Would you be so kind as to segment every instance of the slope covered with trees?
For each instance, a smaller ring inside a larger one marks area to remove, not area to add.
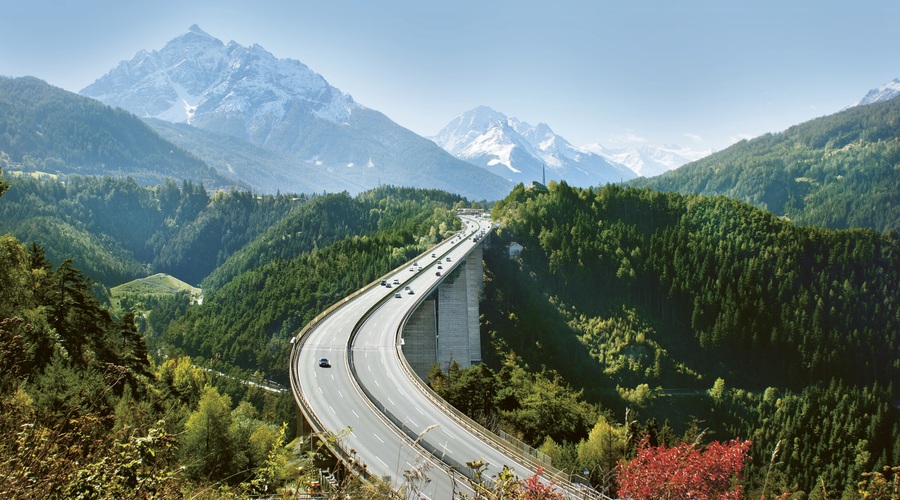
[[[242,183],[224,177],[197,158],[162,138],[138,118],[122,109],[114,109],[99,102],[52,86],[33,77],[11,78],[0,77],[0,166],[9,171],[43,172],[51,174],[110,175],[133,178],[143,185],[156,185],[167,179],[187,179],[214,189],[232,187],[246,187]]]
[[[210,278],[203,305],[192,309],[172,323],[165,331],[165,340],[193,355],[221,359],[246,369],[257,370],[274,380],[285,382],[290,336],[331,304],[413,257],[459,228],[459,220],[451,209],[461,199],[443,192],[384,187],[352,198],[345,195],[329,195],[284,219],[237,254]]]
[[[156,272],[169,273],[196,285],[227,258],[296,207],[306,202],[307,197],[271,196],[255,196],[248,192],[219,193],[211,197],[202,185],[184,181],[180,185],[171,179],[155,187],[143,187],[131,179],[71,176],[64,181],[13,175],[9,181],[11,187],[0,201],[0,231],[11,233],[22,241],[36,242],[45,248],[49,258],[56,262],[70,257],[93,280],[110,287]]]
[[[900,461],[900,428],[894,403],[900,375],[898,360],[900,244],[896,232],[880,233],[870,229],[834,230],[799,226],[744,203],[721,197],[689,196],[612,186],[583,190],[552,182],[546,192],[519,187],[495,206],[493,215],[502,225],[499,249],[487,253],[483,332],[499,342],[499,353],[513,351],[531,366],[554,368],[590,401],[600,402],[613,413],[601,412],[594,430],[574,440],[553,436],[550,442],[507,420],[506,425],[553,456],[557,466],[580,466],[590,460],[587,448],[596,430],[600,469],[610,471],[618,458],[634,456],[641,434],[673,447],[673,430],[690,442],[701,436],[753,440],[747,492],[758,494],[769,474],[768,491],[853,491],[862,474]],[[509,260],[503,247],[514,240],[525,247],[519,259]],[[498,375],[506,365],[502,358],[488,361]],[[769,460],[776,448],[782,459],[768,471]],[[494,398],[495,409],[502,417],[502,398]],[[469,375],[455,375],[456,380],[473,380]],[[665,434],[657,422],[666,420]],[[626,419],[617,425],[611,416]]]
[[[305,458],[284,446],[289,426],[278,424],[294,420],[293,400],[287,395],[273,394],[214,375],[184,356],[155,362],[149,358],[146,338],[137,328],[133,312],[116,316],[99,301],[89,280],[66,259],[56,267],[38,244],[25,245],[9,235],[0,236],[0,457],[0,495],[4,498],[171,498],[255,494],[284,486],[285,482],[300,480],[297,465],[312,465],[312,458]],[[8,186],[0,181],[0,195]]]
[[[900,167],[900,99],[855,107],[792,127],[780,133],[769,134],[747,141],[742,141],[722,151],[657,177],[632,181],[632,185],[660,190],[709,195],[724,195],[766,209],[779,216],[785,216],[800,224],[833,228],[868,227],[879,231],[900,230]]]
[[[294,433],[296,411],[291,394],[271,392],[243,380],[259,380],[258,372],[285,372],[287,337],[299,316],[312,316],[338,298],[423,249],[428,243],[458,230],[458,220],[450,209],[460,198],[441,192],[383,188],[352,199],[345,195],[324,196],[308,204],[314,208],[277,227],[296,238],[263,237],[258,245],[278,248],[252,263],[239,258],[234,277],[226,279],[204,306],[189,306],[187,292],[173,297],[129,296],[122,300],[122,308],[111,312],[98,298],[106,294],[101,285],[93,284],[67,260],[55,267],[39,244],[24,245],[11,235],[0,236],[0,453],[0,495],[4,498],[182,498],[244,498],[281,494],[294,497],[319,483],[318,471],[324,462],[322,442],[286,443]],[[217,202],[225,220],[239,221],[235,228],[267,221],[256,216],[266,210],[241,210],[241,204],[255,204],[258,198],[234,193],[207,199],[205,191],[193,211],[180,202],[186,228],[198,223],[199,215]],[[349,479],[337,491],[365,498],[396,498],[380,481],[368,486]],[[180,349],[207,350],[245,343],[249,350],[231,349],[218,359],[181,356]],[[163,341],[177,339],[182,328],[194,328],[205,345],[196,347],[193,336],[174,346]],[[92,196],[91,180],[77,196],[59,198],[75,207]],[[139,214],[142,201],[157,199],[154,191],[134,190]],[[53,183],[37,183],[54,191],[75,187]],[[187,190],[175,187],[171,193],[177,202]],[[249,369],[240,371],[227,361],[241,362]],[[526,488],[526,483],[509,482],[509,488]],[[0,195],[10,186],[0,177]],[[140,228],[124,228],[119,238]],[[234,328],[215,329],[234,320]],[[119,181],[108,180],[110,187],[120,188]],[[98,220],[112,215],[96,211]]]

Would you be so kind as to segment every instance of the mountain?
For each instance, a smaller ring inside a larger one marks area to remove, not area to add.
[[[735,144],[724,150],[654,178],[633,180],[634,185],[660,190],[711,195],[723,195],[753,204],[799,223],[834,228],[869,227],[881,231],[900,230],[900,205],[896,196],[900,189],[900,103],[899,98],[852,107],[835,114],[815,119],[789,128],[782,133],[768,134]]]
[[[247,186],[242,183],[221,175],[193,155],[165,140],[138,118],[120,109],[114,109],[96,101],[52,86],[35,77],[0,78],[0,131],[0,162],[10,171],[40,171],[53,174],[107,175],[132,178],[144,185],[160,184],[167,178],[192,181],[213,189]]]
[[[562,137],[556,134],[544,122],[534,126],[507,116],[486,106],[479,106],[456,117],[432,139],[448,152],[461,159],[490,171],[514,182],[528,183],[532,181],[541,181],[545,175],[548,180],[564,180],[571,185],[588,186],[617,182],[634,178],[635,173],[623,165],[611,162],[602,156],[588,150],[575,147]]]
[[[606,148],[599,144],[589,144],[581,148],[585,150],[590,151],[606,158],[611,162],[624,165],[641,177],[654,177],[711,154],[713,150],[699,151],[674,145],[666,145],[658,147],[648,146],[643,146],[636,148]]]
[[[359,104],[299,61],[277,58],[259,45],[244,47],[232,41],[226,44],[194,25],[184,34],[170,41],[160,50],[138,52],[130,61],[123,61],[80,93],[111,105],[121,107],[142,117],[186,124],[205,131],[228,136],[292,160],[282,164],[277,156],[261,164],[272,176],[283,180],[281,191],[317,191],[333,189],[336,178],[340,187],[354,193],[385,183],[405,186],[438,188],[478,199],[500,199],[513,184],[447,154],[431,142],[398,125],[382,114]],[[216,163],[239,164],[242,155],[226,156],[230,151],[220,151]],[[253,183],[255,189],[271,192],[271,183]],[[206,158],[210,148],[196,149],[197,155]],[[306,183],[293,180],[298,177]]]
[[[878,102],[881,102],[892,99],[900,95],[900,79],[894,79],[878,88],[870,90],[855,106],[866,105]]]

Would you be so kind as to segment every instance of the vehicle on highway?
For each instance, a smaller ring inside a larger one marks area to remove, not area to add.
[[[394,278],[396,279],[393,280],[393,284],[395,285],[399,285],[400,283],[399,279]]]
[[[413,295],[414,293],[415,292],[411,289],[409,289],[408,292],[409,295]]]
[[[381,286],[385,286],[387,283],[387,281],[385,280],[381,280],[380,284]]]
[[[387,288],[392,288],[392,285],[389,283],[385,283],[384,287],[385,286]]]
[[[435,252],[434,254],[433,252],[431,255],[432,258],[435,258],[436,256]]]
[[[401,298],[401,294],[402,293],[398,292],[396,293],[395,293],[394,297],[397,298]]]
[[[319,365],[320,367],[324,367],[326,368],[331,366],[329,360],[326,358],[321,358],[319,361]]]
[[[445,258],[446,262],[451,262],[451,258],[449,256]]]
[[[438,265],[437,268],[438,269],[440,270],[444,268],[440,265]]]
[[[438,271],[434,274],[437,276],[441,276],[441,272],[439,271]]]

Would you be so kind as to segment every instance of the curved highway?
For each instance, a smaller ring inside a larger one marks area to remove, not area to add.
[[[341,459],[361,467],[364,473],[390,479],[395,489],[403,488],[411,471],[422,470],[429,480],[416,489],[426,498],[453,498],[456,492],[472,493],[462,474],[469,473],[464,463],[479,459],[489,464],[484,476],[496,475],[506,464],[520,479],[533,474],[536,468],[478,426],[457,416],[428,391],[412,373],[400,351],[402,326],[417,306],[450,273],[465,260],[469,252],[491,228],[488,222],[462,216],[465,226],[461,234],[443,242],[382,278],[393,285],[389,288],[374,282],[330,309],[306,327],[295,340],[290,369],[292,390],[302,411],[318,434],[331,433],[341,436],[333,450]],[[319,366],[320,358],[329,359],[330,367]],[[443,266],[438,277],[437,265]]]

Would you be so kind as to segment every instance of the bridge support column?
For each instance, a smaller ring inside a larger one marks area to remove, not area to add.
[[[403,330],[403,353],[417,375],[427,383],[427,374],[436,362],[445,371],[453,361],[465,368],[481,363],[480,312],[479,308],[480,298],[483,291],[483,254],[482,245],[477,245],[455,269],[447,274],[437,290],[414,311]]]
[[[427,381],[428,372],[436,362],[437,342],[436,309],[436,302],[435,298],[429,298],[422,303],[410,317],[403,331],[403,342],[402,351],[413,370],[423,381]]]
[[[300,409],[296,404],[296,437],[304,437],[308,436],[314,432],[303,413]]]

